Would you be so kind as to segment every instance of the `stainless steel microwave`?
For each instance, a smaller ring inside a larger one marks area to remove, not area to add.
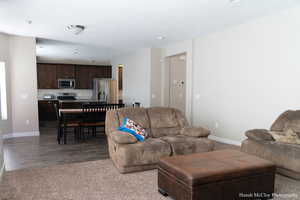
[[[71,88],[69,89],[75,88],[75,79],[58,79],[58,86],[60,89],[64,89]]]

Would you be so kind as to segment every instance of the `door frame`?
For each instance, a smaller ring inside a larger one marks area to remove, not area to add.
[[[115,80],[117,80],[118,95],[118,99],[124,101],[124,97],[123,93],[124,89],[124,65],[122,64],[117,64],[116,68],[115,69],[116,74],[115,75]],[[122,89],[120,93],[119,86],[119,68],[122,68]],[[121,99],[120,97],[121,95]]]
[[[191,112],[192,104],[192,57],[191,52],[187,51],[183,51],[181,52],[177,52],[173,54],[164,56],[163,62],[162,73],[163,74],[162,79],[162,86],[163,84],[162,91],[162,100],[163,106],[169,106],[170,98],[170,70],[169,72],[170,67],[170,63],[169,59],[174,56],[183,55],[185,54],[186,68],[186,90],[185,92],[186,98],[185,113],[186,117],[192,126],[192,110]]]
[[[185,52],[184,53],[180,53],[175,55],[169,56],[167,57],[168,61],[167,60],[168,64],[168,74],[166,74],[168,77],[168,95],[169,97],[168,102],[168,106],[170,106],[171,102],[171,83],[172,85],[171,81],[170,76],[171,78],[171,68],[170,59],[174,57],[186,56],[185,57],[185,74],[187,74],[187,65],[186,58],[187,56]],[[185,113],[187,108],[186,106],[187,102],[186,103],[187,97],[186,99],[187,93],[186,81],[187,75],[185,78],[185,94],[184,92],[185,96]]]

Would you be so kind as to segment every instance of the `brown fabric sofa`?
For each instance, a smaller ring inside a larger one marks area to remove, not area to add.
[[[117,110],[111,110],[106,113],[106,133],[108,141],[110,158],[121,173],[146,170],[156,168],[157,161],[162,157],[183,154],[205,152],[213,150],[213,142],[206,138],[210,133],[210,131],[204,128],[198,128],[188,127],[188,123],[184,115],[178,109],[159,107],[155,107],[151,108],[124,108]],[[117,129],[122,123],[125,117],[131,119],[141,126],[146,129],[149,136],[144,142],[139,142],[132,135],[122,132],[121,134]]]
[[[300,180],[300,145],[278,142],[275,141],[269,132],[269,130],[261,129],[254,129],[246,132],[247,139],[242,143],[242,151],[246,152],[271,161],[276,164],[277,168],[277,172],[290,177]],[[295,132],[300,136],[300,110],[295,111],[289,110],[280,115],[275,122],[271,125],[270,131],[274,131],[283,132],[288,129],[291,129]]]

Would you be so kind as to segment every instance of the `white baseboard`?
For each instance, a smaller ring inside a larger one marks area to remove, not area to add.
[[[229,139],[216,136],[212,135],[209,135],[208,138],[216,141],[228,144],[234,145],[241,146],[242,141],[241,143],[241,141],[237,141]]]
[[[3,137],[3,139],[7,139],[11,138],[22,137],[35,136],[39,136],[40,134],[40,132],[38,131],[34,131],[30,132],[20,132],[8,134],[4,134]]]
[[[5,167],[4,162],[0,168],[0,183],[1,183],[4,172]]]

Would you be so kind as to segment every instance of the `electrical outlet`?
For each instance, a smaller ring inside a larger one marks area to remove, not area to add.
[[[30,124],[30,120],[26,120],[26,124],[29,125]]]

